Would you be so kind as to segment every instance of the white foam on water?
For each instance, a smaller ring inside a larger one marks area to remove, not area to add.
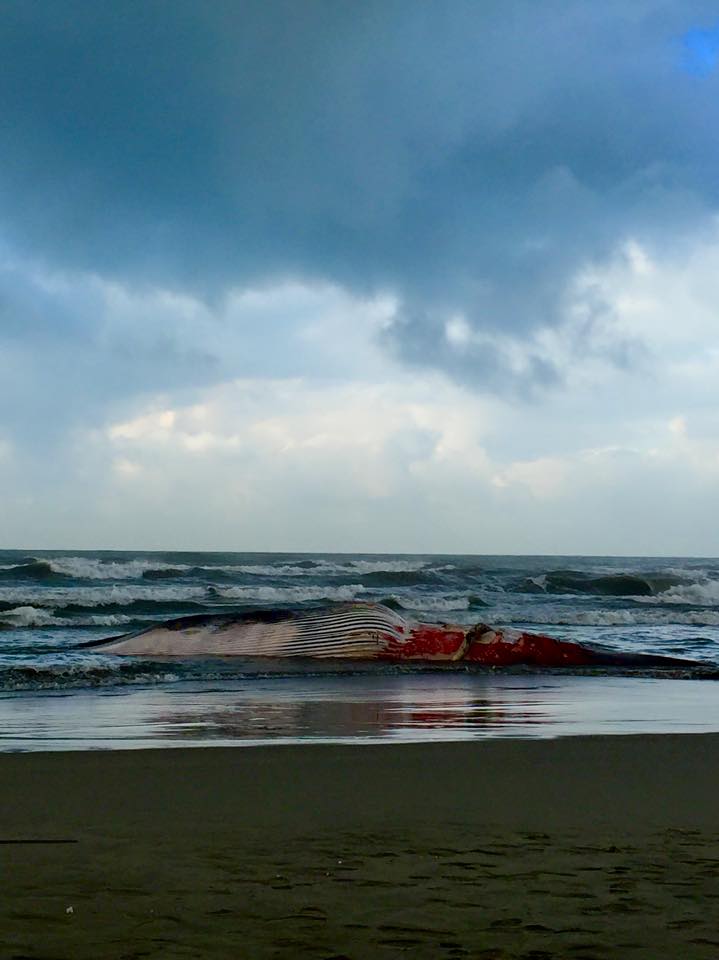
[[[263,584],[245,585],[212,585],[210,595],[205,585],[175,585],[150,583],[146,584],[116,584],[104,586],[70,587],[22,586],[0,587],[0,601],[24,605],[31,603],[38,608],[58,607],[72,604],[91,607],[113,605],[123,606],[138,601],[182,602],[187,601],[238,601],[246,603],[299,603],[322,600],[349,601],[366,592],[366,588],[362,584],[289,586],[277,587]]]
[[[73,604],[84,606],[125,605],[137,600],[144,601],[174,601],[201,600],[207,597],[206,587],[199,585],[176,586],[163,584],[139,584],[133,585],[91,586],[86,587],[26,586],[0,587],[0,601],[22,605],[31,602],[34,606],[55,607]]]
[[[393,598],[399,601],[402,606],[407,609],[437,613],[468,610],[470,606],[469,597],[465,596],[442,597],[432,596],[424,596],[413,599],[394,594]]]
[[[8,668],[0,668],[0,689],[12,691],[55,690],[123,686],[143,686],[178,682],[183,678],[177,674],[166,671],[159,672],[142,668],[137,670],[133,663],[130,669],[123,669],[120,665],[101,666],[94,663],[77,663],[51,666],[41,666],[21,664]]]
[[[315,577],[342,574],[346,576],[351,572],[346,568],[340,568],[335,565],[320,565],[308,567],[301,567],[291,564],[241,564],[239,565],[226,565],[214,567],[202,567],[198,568],[209,573],[220,572],[231,575],[245,575],[261,577]]]
[[[325,571],[321,571],[316,567],[305,568],[287,564],[270,565],[256,564],[243,564],[241,565],[229,565],[217,567],[204,567],[200,568],[209,572],[218,571],[232,575],[244,574],[254,576],[299,577],[323,575]]]
[[[63,625],[63,621],[44,610],[28,605],[24,605],[0,613],[0,622],[4,622],[12,626],[22,627],[39,626],[52,626]]]
[[[697,580],[710,579],[719,572],[719,566],[715,561],[712,565],[699,567],[697,566],[684,566],[670,567],[656,571],[648,576],[656,575],[672,577],[681,580]]]
[[[338,601],[350,601],[366,591],[362,584],[351,584],[340,586],[274,587],[268,586],[232,586],[215,588],[217,597],[229,600],[238,600],[244,602],[279,603],[299,603],[311,601],[329,600]]]
[[[129,616],[120,614],[93,615],[69,618],[57,617],[46,609],[42,609],[32,606],[27,605],[0,612],[0,622],[13,627],[77,627],[88,626],[107,627],[122,626],[133,622],[133,618]]]
[[[204,564],[189,565],[168,560],[139,558],[123,561],[109,561],[93,558],[74,556],[42,558],[40,562],[47,563],[51,570],[59,575],[86,580],[112,580],[139,579],[146,573],[167,570],[176,570],[184,573],[194,569],[205,571],[208,575],[219,572],[231,575],[243,574],[255,576],[296,577],[360,575],[385,572],[389,573],[416,572],[428,566],[427,561],[404,559],[400,560],[380,559],[376,560],[352,559],[343,560],[311,559],[311,566],[300,566],[310,558],[299,558],[295,563],[251,563],[218,565]],[[0,569],[11,569],[17,565],[11,564]]]
[[[80,557],[59,557],[46,560],[53,572],[78,579],[101,580],[138,579],[146,572],[170,569],[188,570],[192,568],[186,565],[138,559],[123,561],[102,561],[97,559]]]
[[[408,573],[417,572],[428,566],[426,561],[399,560],[394,561],[383,559],[379,560],[356,560],[346,561],[347,566],[339,569],[348,569],[362,575],[366,574],[386,572],[393,573]],[[332,563],[327,566],[337,566]]]
[[[126,625],[135,621],[135,618],[126,615],[118,614],[108,614],[104,615],[94,615],[78,618],[74,618],[67,621],[68,625],[97,626],[106,626],[110,627]]]
[[[181,574],[194,570],[206,572],[209,579],[213,573],[262,575],[263,576],[296,576],[312,574],[314,569],[298,568],[292,565],[261,565],[246,564],[234,565],[209,565],[203,564],[191,565],[166,561],[152,561],[144,559],[116,562],[108,562],[79,557],[63,557],[47,561],[54,572],[79,579],[94,580],[109,580],[140,579],[147,573],[174,570]]]
[[[690,604],[706,606],[719,606],[719,580],[713,579],[707,579],[692,583],[673,586],[667,590],[649,599],[665,603]]]
[[[219,570],[231,574],[245,574],[259,576],[309,577],[363,575],[375,573],[411,573],[421,571],[428,565],[426,561],[400,560],[342,560],[334,561],[323,559],[311,559],[312,566],[301,566],[294,564],[246,564],[217,567],[202,567],[208,570]],[[310,558],[303,558],[299,563]]]
[[[540,610],[536,608],[530,611],[525,610],[514,614],[494,614],[491,619],[494,624],[527,623],[540,625],[619,626],[665,626],[675,624],[701,626],[719,626],[719,611],[702,610],[698,611],[668,611],[647,609],[635,610],[602,610],[574,611]]]

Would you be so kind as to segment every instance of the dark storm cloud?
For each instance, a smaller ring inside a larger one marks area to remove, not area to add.
[[[289,276],[334,281],[358,292],[391,291],[401,306],[385,342],[409,363],[437,365],[465,382],[497,386],[503,359],[489,348],[454,351],[443,336],[447,317],[462,311],[474,331],[527,336],[540,325],[554,322],[566,280],[585,260],[607,253],[629,233],[660,243],[693,226],[719,201],[717,131],[719,102],[712,38],[716,16],[713,4],[681,0],[498,2],[291,0],[96,3],[5,0],[0,9],[0,228],[13,249],[51,264],[92,271],[134,283],[171,284],[210,299],[231,285]],[[530,354],[524,376],[544,383],[558,372]],[[25,320],[3,313],[0,331]]]

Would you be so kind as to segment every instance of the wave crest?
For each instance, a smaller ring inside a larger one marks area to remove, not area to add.
[[[5,610],[0,613],[0,628],[65,627],[107,627],[124,626],[134,622],[132,617],[124,614],[107,614],[93,615],[86,617],[69,617],[59,616],[45,609],[32,606],[21,606]]]
[[[642,608],[607,610],[579,610],[558,612],[556,609],[543,612],[537,609],[533,611],[530,620],[525,612],[515,615],[508,613],[501,613],[493,617],[493,622],[500,624],[520,623],[529,627],[566,626],[665,626],[674,624],[696,626],[719,626],[719,611],[706,610],[684,611],[667,611],[646,606]]]
[[[77,689],[91,687],[108,687],[120,685],[139,685],[162,684],[182,679],[181,673],[164,669],[153,669],[150,664],[127,662],[119,664],[83,664],[77,663],[46,666],[21,665],[0,668],[0,689],[10,691],[23,691]]]
[[[301,603],[319,601],[350,601],[365,592],[365,587],[360,583],[339,586],[309,586],[303,587],[297,586],[285,587],[263,586],[231,586],[219,588],[211,588],[214,596],[220,599],[239,601],[246,603],[275,603],[282,604]]]
[[[44,581],[61,578],[63,576],[60,572],[56,570],[50,562],[37,560],[28,560],[18,564],[7,566],[0,568],[0,580],[27,580]]]

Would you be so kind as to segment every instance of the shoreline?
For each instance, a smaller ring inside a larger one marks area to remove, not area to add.
[[[520,958],[539,950],[549,957],[716,957],[719,914],[719,734],[664,734],[367,746],[323,744],[234,748],[0,754],[3,809],[0,855],[5,883],[0,908],[0,954],[27,958],[224,957],[394,958],[409,949],[415,957]]]
[[[386,744],[472,742],[496,739],[632,734],[699,734],[719,732],[719,699],[714,685],[698,680],[522,674],[471,674],[463,671],[440,675],[423,673],[388,674],[269,676],[222,681],[189,680],[168,684],[90,689],[68,693],[49,691],[13,693],[0,697],[0,750],[59,751],[93,749],[201,748],[205,745],[221,748],[314,744],[319,740],[350,746],[354,743]]]

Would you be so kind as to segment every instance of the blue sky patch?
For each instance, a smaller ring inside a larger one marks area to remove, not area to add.
[[[704,77],[710,75],[715,69],[719,60],[719,24],[711,29],[693,29],[684,34],[682,39],[683,45],[683,66],[686,71],[697,76]]]

